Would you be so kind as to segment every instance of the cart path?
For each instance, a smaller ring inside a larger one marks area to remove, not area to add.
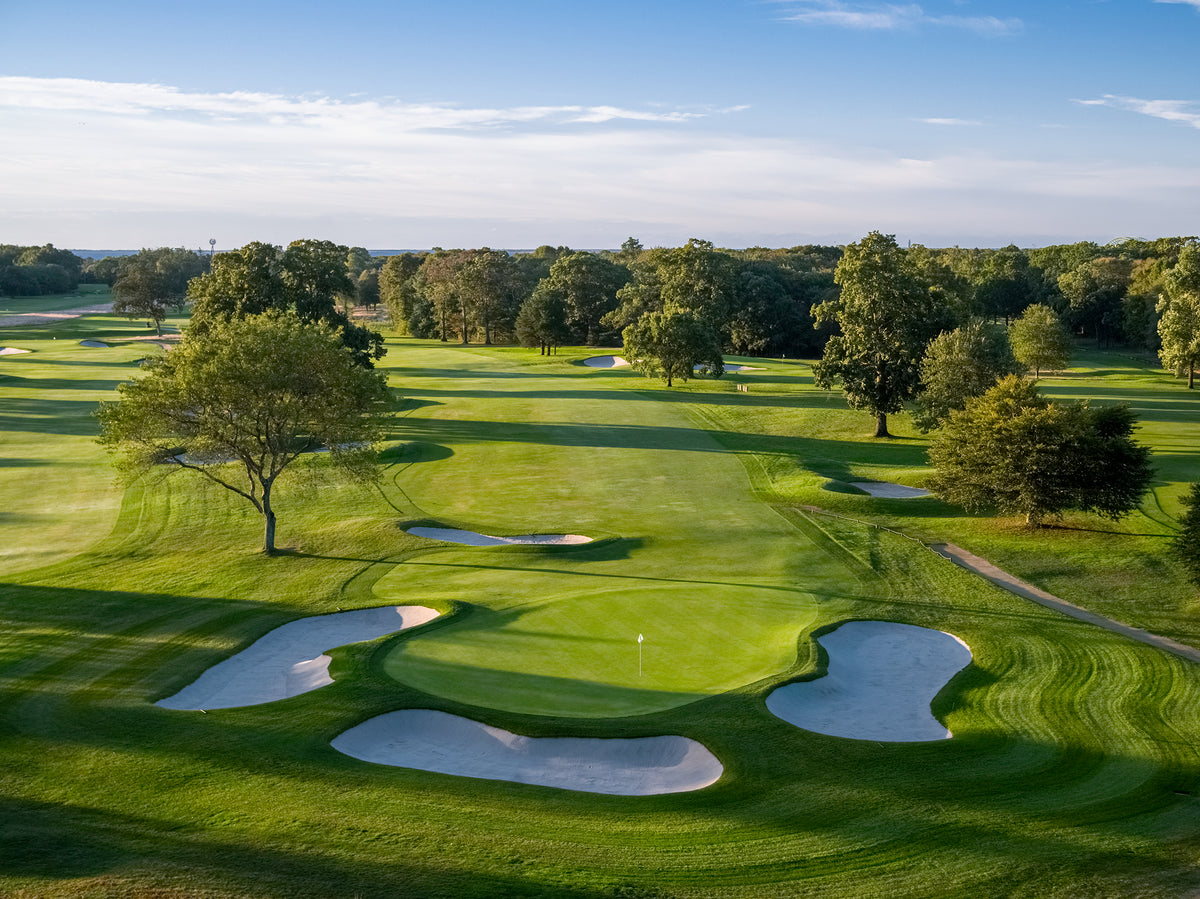
[[[998,568],[986,560],[950,543],[929,544],[932,551],[1004,589],[1043,606],[1082,621],[1158,648],[1193,662],[1200,663],[1200,649],[1134,627],[1078,607],[1040,589]]]

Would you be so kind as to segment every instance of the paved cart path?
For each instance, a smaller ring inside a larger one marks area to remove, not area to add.
[[[1042,590],[998,568],[986,560],[950,543],[930,544],[929,548],[940,555],[981,576],[1000,587],[1041,605],[1077,619],[1161,649],[1193,662],[1200,663],[1200,649],[1131,626],[1081,608]]]

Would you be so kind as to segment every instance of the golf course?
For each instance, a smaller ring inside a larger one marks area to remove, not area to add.
[[[347,483],[318,452],[292,465],[276,486],[279,553],[259,553],[263,519],[243,498],[175,467],[120,483],[93,414],[160,344],[143,322],[99,314],[0,328],[0,364],[0,892],[15,897],[784,897],[791,896],[1152,897],[1200,895],[1200,663],[1038,605],[992,584],[929,549],[951,542],[1077,607],[1191,647],[1200,647],[1200,595],[1169,551],[1187,484],[1200,478],[1200,396],[1148,359],[1079,347],[1070,367],[1039,382],[1050,398],[1131,405],[1156,478],[1139,511],[1117,522],[1078,513],[1033,530],[1017,519],[968,514],[931,496],[874,497],[854,483],[925,484],[929,438],[896,414],[890,440],[870,438],[870,417],[815,384],[809,360],[727,357],[728,375],[665,385],[625,367],[584,364],[620,348],[563,347],[557,353],[389,336],[380,368],[396,398],[376,484]],[[169,700],[280,628],[319,629],[323,618],[371,608],[373,629],[343,644],[316,643],[287,665],[312,663],[295,689],[220,705]],[[438,764],[361,756],[419,726]],[[558,780],[505,775],[497,744],[539,768],[574,765]],[[625,790],[626,747],[647,767],[697,763],[661,787],[654,770]],[[855,623],[886,622],[887,653],[855,648]],[[781,699],[835,720],[829,732],[776,716]],[[886,687],[856,713],[838,711],[868,673]],[[908,737],[874,726],[896,709],[922,719]],[[474,752],[487,764],[456,775],[444,762]],[[47,311],[83,307],[91,297],[41,298]],[[574,779],[596,756],[595,788]],[[450,530],[497,538],[452,543]],[[800,686],[831,701],[776,692]]]

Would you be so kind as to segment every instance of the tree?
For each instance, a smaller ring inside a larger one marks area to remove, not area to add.
[[[188,331],[179,345],[166,355],[150,357],[143,365],[141,378],[118,386],[119,401],[102,403],[97,412],[103,430],[99,441],[113,452],[116,466],[130,478],[164,465],[194,471],[246,499],[264,518],[263,552],[274,553],[276,522],[272,491],[281,474],[303,453],[321,447],[328,449],[334,466],[355,478],[369,480],[377,475],[374,444],[381,438],[383,418],[390,399],[384,374],[359,366],[334,327],[306,321],[290,311],[231,318],[200,331]]]
[[[930,342],[920,363],[921,390],[914,403],[913,420],[923,432],[940,427],[952,410],[963,408],[968,399],[981,395],[1002,378],[1020,371],[1005,331],[997,325],[976,321],[972,321],[951,332],[943,332]]]
[[[543,288],[539,285],[521,306],[515,325],[518,339],[522,345],[527,347],[538,346],[542,355],[547,355],[551,349],[555,350],[569,338],[570,330],[567,320],[566,302],[558,292]]]
[[[203,330],[232,318],[292,309],[305,321],[326,323],[338,330],[345,345],[352,350],[357,363],[368,368],[386,353],[382,335],[353,323],[338,306],[338,300],[355,295],[355,286],[346,270],[347,248],[328,241],[301,240],[293,242],[284,250],[269,244],[253,242],[237,250],[220,254],[211,259],[211,271],[189,283],[188,295],[193,301],[192,329]]]
[[[538,288],[557,293],[562,299],[568,312],[570,324],[579,331],[585,343],[590,346],[595,345],[599,337],[601,318],[617,306],[617,293],[629,280],[628,270],[599,255],[585,252],[575,252],[559,256],[552,265],[546,277],[539,282]]]
[[[1200,587],[1200,483],[1193,483],[1188,492],[1181,499],[1186,511],[1180,517],[1181,531],[1174,541],[1173,548],[1177,556],[1182,560],[1192,582]]]
[[[1161,315],[1158,325],[1158,332],[1162,345],[1159,353],[1162,366],[1181,375],[1186,373],[1188,390],[1194,388],[1194,371],[1200,364],[1200,246],[1192,242],[1181,252],[1177,264],[1167,275],[1165,281],[1166,294],[1157,308]]]
[[[378,281],[380,298],[387,308],[392,327],[400,331],[407,331],[415,336],[430,336],[424,333],[418,334],[412,330],[411,319],[419,298],[412,280],[425,258],[424,254],[405,253],[387,258],[380,272]]]
[[[512,257],[506,251],[485,248],[469,252],[466,262],[458,272],[458,292],[463,304],[463,342],[467,343],[467,321],[471,321],[483,331],[485,345],[490,345],[496,329],[511,330],[516,313],[515,291],[517,275]]]
[[[623,353],[634,369],[650,376],[658,375],[671,387],[675,378],[686,380],[699,368],[717,378],[725,373],[719,337],[705,317],[696,311],[669,306],[661,311],[648,313],[623,331]]]
[[[1060,517],[1067,510],[1090,511],[1116,520],[1137,508],[1154,474],[1149,463],[1149,450],[1131,439],[1136,419],[1127,406],[1090,407],[1086,403],[1054,404],[1040,395],[1034,382],[1010,375],[981,396],[967,401],[965,409],[953,411],[929,449],[929,460],[937,471],[927,484],[938,497],[972,511],[993,507],[1003,514],[1024,514],[1029,525],[1040,525],[1047,516]]]
[[[1110,345],[1114,334],[1119,333],[1122,322],[1123,301],[1129,285],[1132,264],[1127,260],[1110,257],[1101,257],[1090,260],[1059,276],[1057,280],[1060,292],[1069,302],[1069,313],[1073,326],[1086,333],[1090,331],[1099,343]]]
[[[154,322],[157,334],[161,335],[161,324],[170,309],[177,309],[183,305],[190,280],[203,274],[207,266],[207,260],[196,252],[182,248],[176,249],[161,248],[153,250],[142,249],[138,254],[121,258],[112,287],[114,300],[112,310],[114,314],[135,318],[149,318]]]
[[[816,385],[827,388],[839,381],[851,408],[869,410],[876,419],[875,437],[888,437],[887,414],[897,412],[915,395],[920,383],[920,361],[939,314],[929,290],[921,283],[894,236],[871,232],[866,238],[847,247],[834,276],[841,289],[840,297],[813,307],[816,325],[835,320],[842,331],[827,341],[822,359],[813,366]]]
[[[1017,360],[1028,370],[1033,370],[1035,378],[1039,378],[1041,369],[1060,369],[1065,367],[1071,356],[1070,338],[1056,313],[1048,305],[1036,304],[1027,309],[1013,324],[1010,330],[1010,338],[1013,352]]]

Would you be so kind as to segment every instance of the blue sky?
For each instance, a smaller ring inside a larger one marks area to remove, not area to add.
[[[696,0],[692,2],[384,2],[22,3],[0,0],[0,242],[95,248],[246,243],[316,237],[375,248],[484,245],[614,247],[631,234],[647,245],[676,245],[695,235],[729,247],[847,242],[875,229],[929,245],[991,246],[1200,233],[1200,0],[1038,3],[949,0],[884,3],[829,0]]]

